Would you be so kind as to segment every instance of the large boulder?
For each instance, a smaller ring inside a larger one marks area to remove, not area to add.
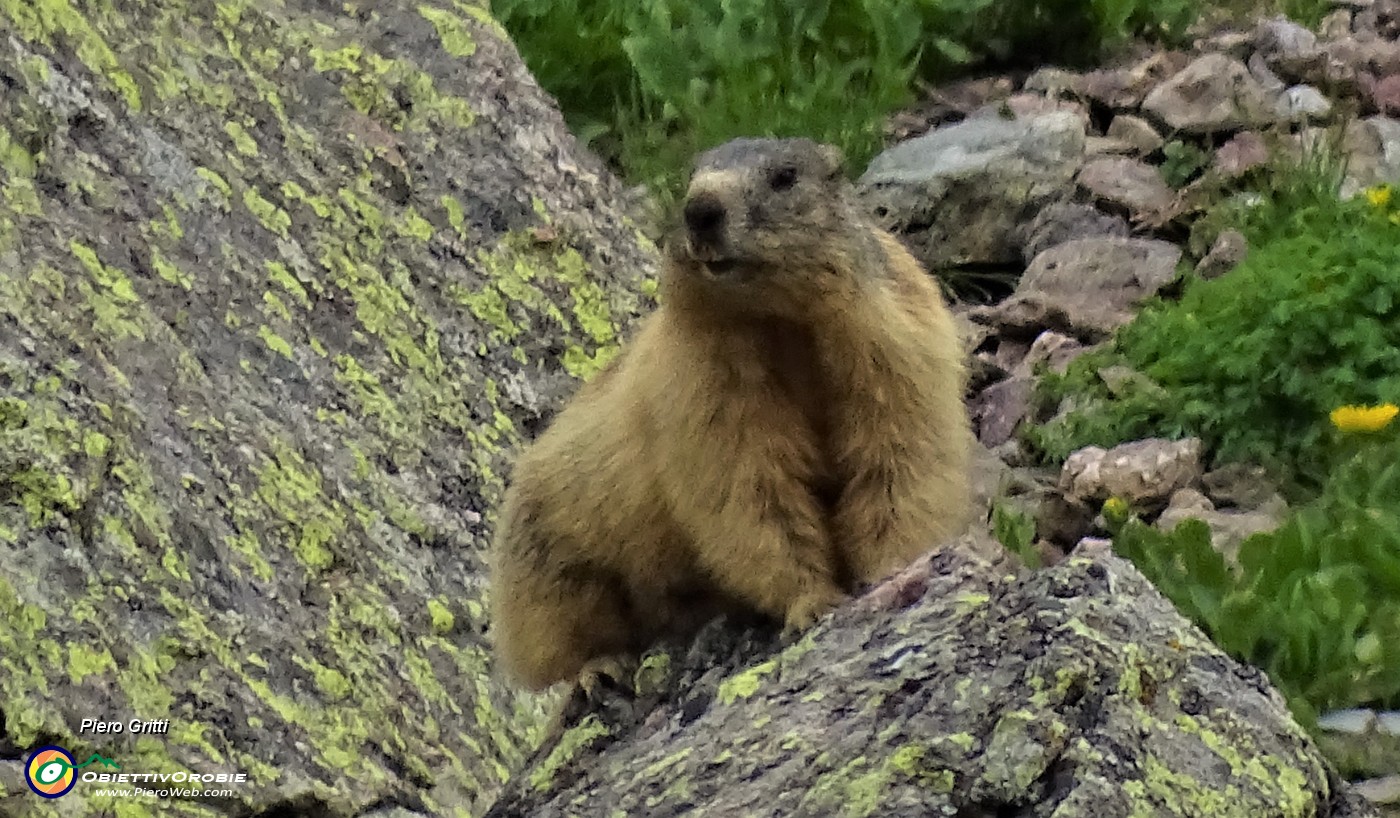
[[[1112,556],[1075,558],[1030,576],[1006,576],[960,549],[949,549],[925,559],[778,654],[729,675],[702,667],[733,660],[734,651],[717,642],[701,663],[693,650],[673,663],[652,661],[639,674],[670,694],[654,695],[635,712],[605,706],[543,749],[488,813],[489,818],[611,818],[615,816],[840,816],[1001,815],[1110,818],[1121,816],[1368,816],[1375,812],[1336,777],[1261,673],[1226,657],[1175,611],[1131,565]]]
[[[1019,261],[1026,227],[1044,207],[1066,198],[1073,192],[1072,179],[1085,158],[1085,124],[1082,116],[1061,111],[1020,118],[979,117],[943,127],[896,145],[875,158],[859,181],[866,204],[881,225],[902,237],[922,262],[933,268],[957,265],[1007,264]]]
[[[604,360],[644,301],[654,256],[618,208],[620,186],[580,148],[484,7],[465,2],[387,0],[370,4],[193,0],[189,3],[0,3],[0,466],[0,815],[124,814],[140,800],[100,796],[89,782],[51,803],[29,792],[22,769],[30,747],[61,744],[79,761],[101,752],[128,773],[247,773],[232,798],[142,800],[141,814],[337,816],[406,803],[436,814],[473,814],[534,742],[539,702],[513,695],[487,672],[484,548],[512,446],[535,430],[565,391]],[[162,735],[80,733],[81,721],[169,720]]]

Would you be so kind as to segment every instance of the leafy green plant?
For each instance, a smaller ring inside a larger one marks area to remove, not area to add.
[[[1181,188],[1209,164],[1210,156],[1206,151],[1194,145],[1178,140],[1172,140],[1163,146],[1164,160],[1160,167],[1160,171],[1167,184],[1174,188]]]
[[[1040,568],[1042,564],[1041,556],[1034,548],[1036,525],[1034,518],[1026,512],[1004,501],[993,503],[991,519],[993,535],[1003,546],[1020,558],[1025,566],[1033,570]]]
[[[1240,220],[1259,241],[1243,264],[1217,281],[1189,281],[1179,302],[1153,305],[1120,331],[1110,349],[1081,358],[1063,375],[1044,378],[1039,398],[1044,406],[1072,396],[1077,408],[1028,433],[1031,441],[1052,461],[1084,445],[1110,445],[1147,436],[1201,436],[1220,460],[1254,461],[1270,466],[1294,487],[1317,487],[1328,442],[1321,420],[1337,405],[1400,402],[1400,223],[1387,194],[1375,192],[1345,203],[1303,183],[1279,191],[1279,198],[1246,206]],[[1097,373],[1110,363],[1130,366],[1159,386],[1113,394]]]
[[[1139,33],[1167,34],[1181,31],[1194,17],[1200,0],[921,0],[911,3],[882,3],[871,0],[666,0],[645,4],[608,0],[495,0],[493,11],[510,32],[532,71],[561,104],[574,129],[622,167],[632,179],[673,191],[687,171],[688,158],[696,151],[738,135],[804,135],[840,145],[857,168],[879,147],[882,117],[909,99],[915,77],[940,78],[978,63],[1016,59],[1071,61],[1091,57]]]
[[[1296,513],[1278,531],[1253,536],[1241,545],[1236,565],[1231,565],[1211,546],[1209,529],[1201,521],[1187,520],[1167,534],[1131,518],[1114,533],[1115,550],[1135,563],[1153,583],[1224,650],[1265,670],[1288,698],[1297,716],[1309,722],[1319,711],[1348,706],[1400,707],[1400,503],[1400,435],[1356,447],[1330,474],[1321,495]]]

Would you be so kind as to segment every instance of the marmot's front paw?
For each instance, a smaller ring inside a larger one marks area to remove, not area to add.
[[[784,624],[784,636],[796,635],[808,629],[824,616],[848,600],[848,596],[834,589],[811,592],[799,598],[788,608]]]
[[[594,713],[615,711],[612,723],[621,723],[626,720],[616,714],[630,709],[634,694],[633,681],[635,662],[623,656],[602,656],[588,661],[580,670],[577,678],[561,705],[551,727],[552,736],[581,722],[585,716]]]
[[[604,656],[594,658],[586,663],[580,671],[577,683],[589,699],[596,701],[608,690],[619,690],[631,693],[631,661],[619,656]]]

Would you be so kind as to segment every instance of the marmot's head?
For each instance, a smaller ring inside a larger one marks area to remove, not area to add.
[[[741,138],[700,154],[683,205],[680,222],[668,240],[668,253],[684,274],[746,292],[788,284],[771,278],[823,266],[849,249],[853,217],[846,198],[847,187],[839,149],[807,139],[775,139]]]

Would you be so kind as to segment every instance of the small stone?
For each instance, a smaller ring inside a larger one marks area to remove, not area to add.
[[[1132,394],[1144,394],[1165,397],[1166,393],[1164,389],[1149,377],[1127,366],[1121,365],[1114,365],[1100,368],[1096,373],[1114,397],[1122,398]]]
[[[1084,153],[1085,128],[1081,117],[1063,112],[1021,119],[979,118],[941,127],[919,137],[895,145],[872,159],[859,184],[863,204],[880,225],[899,236],[926,266],[1010,263],[1021,259],[1019,239],[1032,214],[1067,195]]]
[[[1094,557],[1112,553],[1113,540],[1093,537],[1084,537],[1077,542],[1072,552],[1079,556]]]
[[[1052,331],[1044,331],[1036,337],[1025,357],[1018,366],[1016,372],[1023,375],[1034,375],[1042,365],[1050,371],[1062,375],[1073,360],[1086,352],[1088,348],[1072,337]]]
[[[1290,122],[1311,121],[1322,121],[1332,112],[1332,103],[1315,88],[1307,85],[1295,85],[1285,90],[1280,96],[1277,103],[1276,112],[1279,118]]]
[[[1038,92],[1050,96],[1058,96],[1074,91],[1082,76],[1075,73],[1054,67],[1046,67],[1037,70],[1027,77],[1022,87],[1026,91]]]
[[[1162,511],[1155,524],[1160,530],[1171,531],[1178,522],[1188,518],[1197,517],[1205,513],[1214,512],[1216,508],[1205,495],[1193,488],[1185,488],[1175,491],[1170,497],[1167,508]]]
[[[1268,59],[1294,57],[1313,51],[1317,44],[1317,36],[1305,27],[1284,17],[1280,16],[1259,21],[1254,32],[1254,44],[1256,51]]]
[[[1239,60],[1220,54],[1205,54],[1149,93],[1142,108],[1174,129],[1190,133],[1211,133],[1266,125],[1272,120],[1273,104],[1266,91]]]
[[[1112,69],[1100,69],[1078,77],[1075,89],[1082,97],[1111,108],[1122,109],[1137,107],[1154,82],[1149,73],[1134,70]]]
[[[1207,280],[1217,278],[1233,269],[1245,260],[1248,250],[1247,238],[1238,230],[1226,229],[1219,234],[1206,254],[1196,266],[1196,274]]]
[[[1105,213],[1089,204],[1072,202],[1058,202],[1041,210],[1026,229],[1023,247],[1023,259],[1028,264],[1043,251],[1060,244],[1077,239],[1109,237],[1128,237],[1131,231],[1128,224],[1122,217]]]
[[[1173,493],[1167,507],[1161,514],[1154,525],[1161,530],[1170,531],[1185,519],[1198,519],[1205,523],[1211,532],[1211,541],[1214,548],[1233,561],[1241,544],[1252,535],[1277,530],[1287,512],[1287,507],[1280,497],[1275,504],[1251,511],[1218,511],[1207,496],[1189,487]]]
[[[1391,775],[1383,777],[1355,782],[1351,786],[1361,796],[1374,804],[1381,805],[1389,805],[1400,804],[1400,775]]]
[[[1127,142],[1109,137],[1089,136],[1086,140],[1086,156],[1091,157],[1126,155],[1136,153],[1134,146]]]
[[[1261,54],[1255,53],[1247,60],[1247,66],[1251,74],[1259,83],[1266,93],[1280,94],[1288,87],[1269,66]]]
[[[1260,508],[1278,496],[1277,488],[1264,468],[1256,465],[1240,463],[1230,463],[1222,466],[1203,475],[1202,481],[1208,495],[1219,505],[1251,509]]]
[[[985,318],[1005,330],[1032,337],[1048,328],[1096,341],[1132,319],[1140,302],[1155,293],[1175,278],[1181,248],[1167,241],[1129,238],[1084,238],[1058,244],[1040,253],[1031,263],[1011,297],[986,312]]]
[[[1076,100],[1048,96],[1037,93],[1020,93],[1011,95],[1002,100],[991,102],[971,113],[968,120],[987,119],[1005,119],[1014,120],[1031,119],[1054,113],[1070,113],[1087,126],[1090,114],[1084,104]]]
[[[1352,12],[1348,9],[1342,8],[1325,15],[1318,26],[1318,33],[1322,38],[1330,40],[1338,39],[1350,35],[1352,30]]]
[[[1220,53],[1236,58],[1243,59],[1253,48],[1253,35],[1247,32],[1230,30],[1225,30],[1208,36],[1196,39],[1193,43],[1193,49],[1199,53]]]
[[[1120,114],[1111,121],[1106,132],[1107,137],[1129,144],[1140,154],[1149,154],[1161,148],[1165,140],[1152,125],[1143,118],[1129,114]]]
[[[1269,159],[1269,150],[1260,134],[1253,131],[1244,131],[1234,136],[1216,151],[1212,164],[1213,168],[1222,175],[1231,178],[1236,178],[1253,169],[1264,165]]]
[[[1390,75],[1377,80],[1370,90],[1370,98],[1372,104],[1378,112],[1388,115],[1400,114],[1400,75]]]
[[[1357,9],[1353,19],[1353,30],[1358,34],[1365,33],[1389,40],[1394,40],[1400,36],[1400,3],[1396,0],[1376,0]]]
[[[1177,490],[1195,483],[1201,476],[1202,442],[1195,437],[1181,440],[1150,439],[1123,444],[1108,450],[1092,446],[1074,452],[1066,461],[1061,472],[1060,487],[1069,497],[1083,501],[1102,501],[1112,497],[1119,497],[1135,505],[1162,504]]]
[[[1099,157],[1087,162],[1077,177],[1078,184],[1097,199],[1124,208],[1132,215],[1143,216],[1158,214],[1170,208],[1175,203],[1175,195],[1156,168],[1139,160],[1121,157]]]
[[[1379,728],[1380,732],[1388,735],[1400,737],[1400,711],[1387,711],[1378,714]]]
[[[1035,384],[1033,377],[1012,377],[986,388],[973,399],[971,409],[972,419],[976,425],[978,438],[984,446],[993,447],[1003,444],[1011,438],[1029,412],[1030,400]]]
[[[1317,719],[1317,727],[1326,732],[1353,735],[1359,735],[1375,730],[1379,723],[1375,712],[1369,709],[1358,708],[1327,712]]]
[[[1347,163],[1347,177],[1340,192],[1344,198],[1354,196],[1364,188],[1381,183],[1400,184],[1400,119],[1379,115],[1348,123],[1343,140],[1343,145]]]

